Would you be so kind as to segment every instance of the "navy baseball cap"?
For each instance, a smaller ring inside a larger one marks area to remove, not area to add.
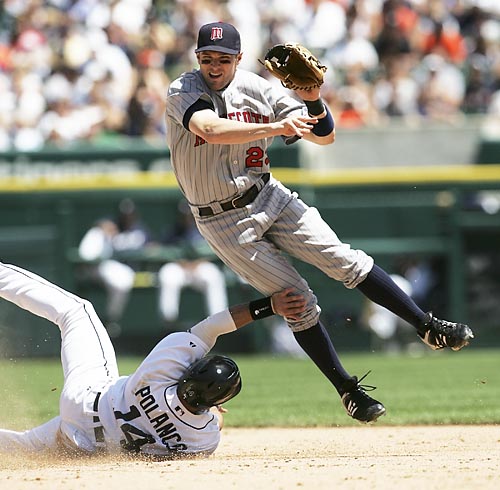
[[[230,24],[222,22],[214,22],[202,26],[199,31],[196,53],[204,51],[215,51],[235,55],[240,53],[241,47],[240,35],[236,28]]]

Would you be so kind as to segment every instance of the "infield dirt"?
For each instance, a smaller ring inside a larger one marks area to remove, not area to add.
[[[170,489],[201,490],[249,489],[284,490],[296,489],[317,490],[338,488],[370,490],[415,489],[421,490],[474,489],[487,490],[500,488],[500,425],[484,426],[428,426],[408,427],[364,426],[344,428],[284,429],[257,428],[253,429],[225,429],[219,449],[210,458],[153,463],[100,457],[87,460],[54,460],[46,457],[24,458],[13,456],[3,457],[0,463],[0,488],[15,490],[103,489],[110,490],[166,490]]]

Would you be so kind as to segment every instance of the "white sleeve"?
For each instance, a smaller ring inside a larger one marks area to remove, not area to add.
[[[221,312],[214,314],[192,327],[189,331],[195,335],[208,345],[210,349],[214,346],[219,335],[231,332],[236,330],[236,326],[232,317],[232,316],[227,308]]]
[[[177,382],[191,364],[206,355],[210,349],[201,338],[194,335],[188,332],[173,332],[161,340],[146,357],[133,374],[130,375],[126,381],[126,387],[124,391],[134,393],[140,386],[144,386],[144,379],[149,383],[155,381],[163,383],[167,386]]]
[[[57,436],[60,430],[61,418],[57,416],[44,424],[29,430],[21,432],[4,429],[0,429],[0,453],[38,452],[48,450],[54,450],[58,448]]]

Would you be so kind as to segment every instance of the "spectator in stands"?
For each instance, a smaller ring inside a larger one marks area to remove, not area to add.
[[[422,66],[424,69],[424,83],[422,84],[418,102],[421,114],[427,118],[452,123],[457,122],[462,115],[461,106],[465,93],[465,80],[461,71],[454,65],[446,60],[438,54],[429,54],[424,58]]]
[[[376,24],[378,24],[373,36],[372,40],[380,61],[382,69],[391,61],[411,52],[412,48],[411,34],[413,30],[413,25],[408,19],[413,20],[412,10],[403,2],[399,0],[387,0],[383,4],[380,14],[376,16]]]
[[[181,200],[178,206],[177,220],[173,229],[162,240],[165,245],[173,245],[181,247],[186,257],[181,260],[167,263],[161,267],[158,274],[159,290],[159,306],[161,317],[170,327],[178,320],[181,297],[181,293],[184,288],[191,288],[201,293],[204,298],[207,314],[211,315],[226,308],[228,303],[225,277],[221,268],[210,260],[216,257],[198,230],[189,207],[185,200]]]
[[[346,11],[340,2],[333,2],[329,0],[310,0],[306,2],[306,9],[305,14],[300,25],[302,38],[301,42],[316,53],[321,56],[331,47],[342,40],[346,34]]]
[[[150,232],[140,219],[135,203],[127,197],[119,203],[118,211],[116,217],[100,219],[86,232],[79,245],[79,254],[82,260],[94,262],[90,267],[93,277],[103,283],[107,293],[107,299],[105,323],[110,335],[119,335],[121,330],[120,322],[134,284],[136,263],[127,254],[141,250],[151,242]]]
[[[419,115],[418,100],[420,92],[420,86],[412,74],[413,64],[413,58],[406,56],[402,56],[396,59],[393,59],[387,62],[385,72],[379,75],[378,79],[374,82],[373,97],[373,103],[377,108],[379,113],[385,114],[390,117],[394,116],[403,118],[410,123],[414,123]]]
[[[464,61],[467,55],[467,49],[464,38],[460,31],[460,26],[456,18],[447,8],[445,3],[440,0],[427,0],[425,7],[425,14],[420,16],[419,37],[419,42],[417,47],[422,53],[425,56],[433,53],[441,56],[446,60],[459,65]]]
[[[354,65],[347,68],[345,75],[344,84],[340,87],[336,93],[336,98],[338,102],[338,107],[333,111],[336,115],[336,123],[338,127],[353,128],[380,123],[380,113],[374,105],[373,90],[373,85],[366,81],[363,77],[364,72],[362,66],[358,65]]]

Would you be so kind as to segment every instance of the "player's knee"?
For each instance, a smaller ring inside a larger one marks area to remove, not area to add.
[[[83,300],[80,306],[81,311],[82,311],[84,316],[86,317],[90,317],[97,316],[93,303],[87,300]]]
[[[174,262],[163,265],[158,272],[158,279],[160,284],[165,286],[170,285],[174,285],[183,283],[185,279],[185,274],[184,270],[182,266]]]
[[[67,302],[63,305],[60,305],[61,309],[61,313],[59,318],[55,321],[59,324],[66,324],[77,321],[81,319],[87,319],[91,315],[95,314],[94,308],[91,302],[82,298],[78,298],[69,302]]]
[[[130,277],[124,277],[120,280],[114,280],[110,282],[105,283],[106,288],[110,291],[111,294],[128,294],[132,289],[134,285],[134,276]]]
[[[294,320],[287,319],[287,323],[289,327],[292,332],[297,332],[306,330],[316,325],[319,321],[319,313],[316,315],[312,315]]]
[[[296,319],[287,319],[287,323],[289,327],[292,331],[300,331],[305,330],[313,326],[319,322],[320,312],[321,314],[321,309],[318,304],[316,296],[311,292],[309,292],[306,298],[308,300],[306,307],[302,313],[298,315]]]
[[[219,288],[225,286],[225,278],[223,272],[215,264],[208,262],[199,264],[196,270],[200,282],[209,287]]]

